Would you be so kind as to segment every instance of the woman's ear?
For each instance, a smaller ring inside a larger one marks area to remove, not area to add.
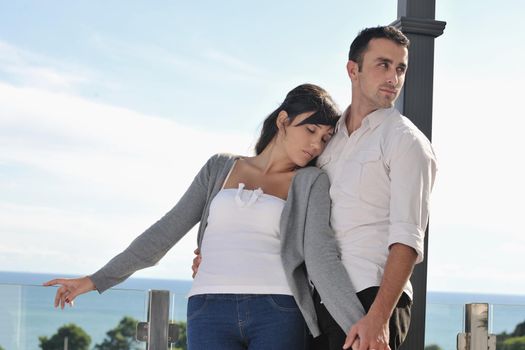
[[[278,130],[284,130],[285,127],[289,125],[288,115],[286,111],[282,110],[283,111],[280,111],[276,119],[276,125]]]

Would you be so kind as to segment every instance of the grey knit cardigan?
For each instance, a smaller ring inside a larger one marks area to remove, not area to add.
[[[329,224],[331,204],[329,196],[329,178],[320,168],[308,167],[298,170],[292,181],[280,220],[281,248],[282,261],[289,286],[311,332],[314,337],[320,334],[309,281],[315,285],[327,309],[345,332],[364,315],[364,311],[348,275],[340,260],[340,255],[333,232]],[[136,271],[156,264],[168,251],[177,242],[196,224],[200,222],[198,233],[198,246],[200,247],[205,231],[211,201],[221,188],[226,177],[238,156],[219,154],[210,158],[197,175],[188,189],[177,204],[166,214],[137,238],[121,253],[116,256],[90,277],[100,293],[123,281]]]

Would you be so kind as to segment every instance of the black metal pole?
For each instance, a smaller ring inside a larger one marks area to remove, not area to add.
[[[432,126],[433,82],[434,58],[434,39],[442,34],[447,22],[435,21],[435,0],[398,0],[398,19],[391,24],[399,29],[410,39],[411,43],[409,50],[409,62],[407,74],[403,91],[396,102],[396,106],[402,114],[406,116],[431,140]],[[402,347],[405,350],[424,350],[427,280],[428,242],[429,231],[427,227],[425,239],[425,260],[415,267],[411,280],[414,291],[414,301],[412,309],[411,325],[409,333]]]

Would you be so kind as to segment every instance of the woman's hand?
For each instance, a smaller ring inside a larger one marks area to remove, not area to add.
[[[73,301],[77,296],[88,292],[96,289],[95,285],[88,276],[80,278],[63,279],[61,278],[52,280],[44,283],[43,286],[49,286],[60,285],[56,293],[54,303],[54,307],[58,307],[60,305],[61,309],[63,309],[66,303],[73,307]]]

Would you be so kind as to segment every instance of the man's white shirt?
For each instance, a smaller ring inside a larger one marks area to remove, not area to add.
[[[395,243],[401,243],[411,247],[418,253],[417,262],[421,262],[424,257],[424,238],[426,226],[428,221],[429,199],[436,172],[436,160],[431,144],[422,132],[407,118],[403,116],[394,108],[377,110],[365,117],[360,128],[349,135],[345,123],[347,112],[343,114],[336,127],[335,134],[318,160],[318,166],[327,172],[331,182],[330,194],[332,201],[331,223],[340,246],[343,263],[358,292],[372,286],[380,286],[390,246]],[[412,298],[412,287],[409,281],[403,290]]]

